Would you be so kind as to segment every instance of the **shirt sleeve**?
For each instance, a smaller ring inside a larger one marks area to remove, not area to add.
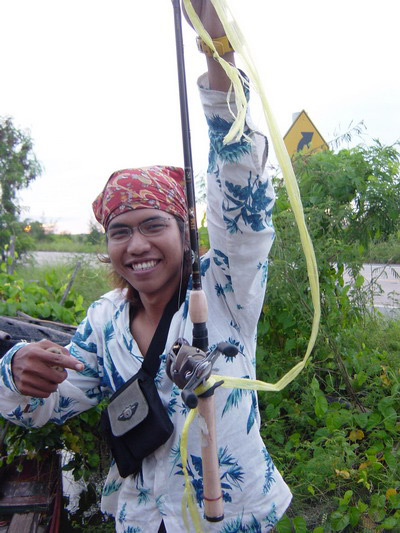
[[[4,355],[0,362],[0,415],[16,424],[27,427],[40,427],[50,421],[61,425],[68,419],[81,413],[97,404],[102,398],[98,365],[96,336],[92,329],[89,319],[90,312],[78,329],[67,349],[84,364],[84,369],[78,372],[69,369],[67,379],[59,385],[58,389],[47,398],[37,398],[25,396],[20,394],[13,380],[11,367],[13,355],[25,344],[20,343],[16,345]]]
[[[265,169],[268,152],[268,143],[266,137],[255,129],[248,113],[242,138],[224,145],[223,140],[233,122],[232,113],[236,111],[233,96],[228,105],[226,93],[208,89],[208,75],[203,75],[199,80],[201,98],[209,130],[210,146],[207,185],[207,220],[210,242],[210,249],[207,266],[215,279],[214,290],[218,298],[224,299],[231,315],[244,333],[251,334],[255,330],[262,307],[266,286],[268,266],[268,255],[275,236],[271,216],[275,198],[271,181]]]

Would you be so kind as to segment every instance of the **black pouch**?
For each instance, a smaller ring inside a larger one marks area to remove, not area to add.
[[[173,432],[174,427],[159,396],[154,380],[160,365],[159,356],[164,350],[169,328],[173,315],[179,307],[179,293],[176,293],[167,305],[144,359],[141,369],[113,394],[107,407],[101,414],[100,428],[110,448],[122,478],[132,474],[137,475],[141,470],[142,460],[166,442]],[[182,298],[186,294],[183,290]]]
[[[111,398],[110,404],[101,414],[101,430],[107,441],[117,465],[121,477],[126,477],[131,474],[136,475],[140,472],[143,459],[152,453],[169,439],[173,431],[174,427],[160,399],[153,379],[142,369],[127,381]]]

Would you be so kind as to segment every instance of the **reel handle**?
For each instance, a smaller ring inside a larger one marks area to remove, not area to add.
[[[184,389],[181,394],[183,400],[189,409],[193,409],[197,407],[198,405],[198,398],[197,396],[192,390]]]

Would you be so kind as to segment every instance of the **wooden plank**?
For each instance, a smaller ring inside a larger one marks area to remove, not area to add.
[[[0,336],[0,357],[4,355],[10,348],[23,339],[29,342],[36,342],[43,339],[47,339],[63,346],[69,343],[77,326],[70,326],[63,324],[59,324],[55,322],[46,322],[47,325],[39,324],[33,324],[25,320],[3,316],[0,316],[0,329],[2,333]],[[67,332],[65,328],[69,328]],[[53,327],[47,327],[51,325]]]
[[[3,466],[0,470],[0,512],[9,514],[14,513],[24,513],[28,511],[34,511],[38,512],[49,509],[54,498],[59,480],[60,476],[60,457],[57,453],[48,452],[46,456],[44,451],[41,460],[35,459],[29,459],[25,456],[17,458],[12,464]]]
[[[30,512],[28,513],[14,514],[9,527],[7,533],[37,533],[41,514],[36,512]]]

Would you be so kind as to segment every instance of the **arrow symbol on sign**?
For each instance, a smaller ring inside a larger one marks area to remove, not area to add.
[[[307,146],[311,143],[314,132],[301,132],[302,136],[302,137],[297,146],[297,152],[301,151],[303,148]]]

